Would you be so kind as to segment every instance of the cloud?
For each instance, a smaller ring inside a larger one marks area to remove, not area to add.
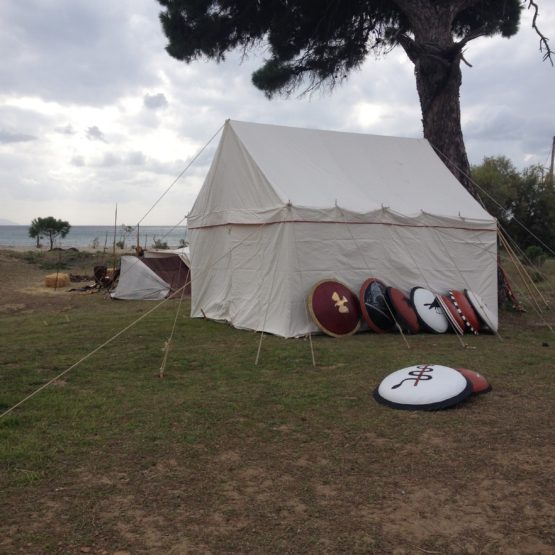
[[[114,168],[118,166],[131,167],[144,167],[149,171],[158,172],[159,166],[158,161],[147,159],[146,155],[139,151],[133,151],[116,153],[109,150],[99,157],[86,160],[84,156],[80,155],[73,156],[70,161],[71,164],[78,167],[101,168]],[[165,165],[166,171],[168,171],[168,167]]]
[[[94,140],[99,141],[106,142],[104,135],[100,129],[96,126],[90,126],[86,131],[86,137],[90,140]]]
[[[143,101],[145,106],[149,109],[155,110],[161,108],[168,106],[168,102],[164,94],[162,93],[151,95],[147,93],[144,97]]]
[[[33,141],[37,139],[37,137],[30,135],[25,133],[13,132],[6,130],[0,129],[0,143],[15,143]]]
[[[118,154],[111,152],[105,153],[101,159],[90,163],[89,165],[95,167],[103,168],[119,166],[143,166],[146,164],[147,160],[144,154],[138,151],[131,152],[125,152]]]
[[[25,222],[57,206],[72,223],[110,223],[116,201],[124,221],[135,222],[229,118],[266,123],[410,137],[422,137],[421,117],[413,66],[399,48],[378,61],[371,57],[342,84],[331,92],[323,90],[309,96],[268,99],[251,84],[251,73],[262,64],[264,53],[261,49],[244,58],[239,51],[228,54],[225,63],[199,61],[188,65],[168,57],[158,15],[161,8],[155,0],[60,0],[53,2],[30,0],[26,2],[0,2],[0,49],[11,54],[0,59],[0,191],[2,198],[0,216]],[[485,155],[506,154],[519,166],[545,161],[554,131],[555,97],[552,93],[554,70],[547,64],[542,64],[536,38],[527,20],[523,20],[520,33],[512,39],[480,39],[469,44],[465,56],[475,67],[463,67],[462,103],[463,129],[471,162],[478,163]],[[188,211],[203,180],[217,144],[218,135],[152,214],[152,223],[175,223]],[[555,36],[555,8],[542,3],[541,26],[546,36]]]
[[[108,105],[138,87],[156,85],[159,81],[154,68],[143,62],[153,53],[153,42],[161,51],[163,42],[159,25],[145,26],[144,19],[157,21],[157,3],[149,0],[127,0],[90,2],[77,0],[56,2],[45,2],[41,0],[30,0],[26,2],[2,2],[1,13],[3,33],[0,42],[0,51],[12,53],[0,59],[1,88],[5,91],[19,95],[40,95],[43,99],[91,105]],[[142,33],[139,40],[137,32]]]
[[[67,135],[74,135],[76,132],[72,126],[72,125],[68,123],[67,125],[63,126],[56,127],[55,130],[56,132]]]
[[[135,152],[130,152],[125,155],[124,159],[126,164],[133,166],[141,166],[145,165],[146,161],[146,157],[143,152],[137,151],[133,151]]]

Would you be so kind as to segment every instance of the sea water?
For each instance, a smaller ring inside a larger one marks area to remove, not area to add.
[[[55,247],[65,248],[74,247],[79,249],[88,248],[94,248],[100,250],[113,248],[115,232],[115,242],[123,242],[125,248],[136,246],[137,240],[137,227],[129,228],[109,226],[71,226],[69,233],[63,238],[57,237],[54,244]],[[155,248],[157,241],[160,245],[166,243],[169,248],[179,248],[186,239],[186,226],[140,226],[139,231],[139,243],[144,248]],[[27,248],[32,249],[36,247],[36,238],[31,238],[28,233],[30,227],[23,225],[0,225],[0,248]],[[49,241],[47,237],[43,237],[40,241],[43,247],[49,248]]]

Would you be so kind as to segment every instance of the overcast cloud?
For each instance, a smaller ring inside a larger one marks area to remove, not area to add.
[[[249,83],[251,74],[263,57],[254,54],[241,63],[240,55],[230,55],[225,63],[198,62],[188,66],[169,57],[164,49],[166,43],[158,19],[160,7],[155,0],[60,0],[53,2],[42,0],[3,0],[0,5],[0,126],[0,217],[26,225],[35,217],[52,215],[74,224],[111,224],[116,202],[121,223],[135,224],[227,118],[257,122],[421,138],[422,131],[412,66],[400,50],[380,60],[369,59],[362,69],[332,92],[316,93],[309,97],[268,100]],[[547,163],[555,127],[555,69],[541,61],[537,38],[530,26],[530,14],[525,12],[519,34],[511,39],[479,39],[468,46],[465,56],[474,67],[464,67],[462,93],[463,129],[471,163],[478,163],[486,156],[506,154],[518,167]],[[217,138],[144,223],[174,225],[189,211],[207,170]],[[555,6],[546,0],[540,0],[540,25],[555,45]]]

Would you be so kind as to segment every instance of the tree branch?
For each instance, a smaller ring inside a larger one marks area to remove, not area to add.
[[[467,35],[462,39],[456,43],[456,46],[459,51],[462,51],[464,47],[469,42],[475,39],[486,35],[486,29],[484,25],[482,27]]]
[[[473,67],[472,64],[471,64],[467,61],[462,53],[461,54],[461,58],[462,62],[463,62],[469,67]]]
[[[396,38],[398,42],[404,50],[407,55],[412,62],[415,64],[418,56],[418,51],[417,46],[415,42],[412,38],[407,35],[403,33],[398,33]]]
[[[534,0],[528,0],[528,9],[534,8],[534,14],[532,24],[533,28],[540,37],[540,52],[544,53],[543,56],[543,61],[549,60],[552,66],[554,65],[553,56],[555,55],[555,51],[551,50],[549,43],[549,39],[544,35],[542,33],[537,26],[536,22],[538,17],[538,6]]]

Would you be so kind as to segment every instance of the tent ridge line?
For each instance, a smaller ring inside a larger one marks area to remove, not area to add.
[[[498,229],[488,229],[472,227],[436,225],[412,224],[405,224],[386,222],[366,222],[354,221],[302,220],[279,220],[281,221],[255,223],[235,222],[231,222],[201,226],[188,226],[188,230],[192,230],[209,229],[233,225],[250,226],[266,226],[287,223],[318,223],[350,225],[380,225],[394,227],[423,228],[432,229],[454,229],[468,231],[492,232],[496,233]]]

